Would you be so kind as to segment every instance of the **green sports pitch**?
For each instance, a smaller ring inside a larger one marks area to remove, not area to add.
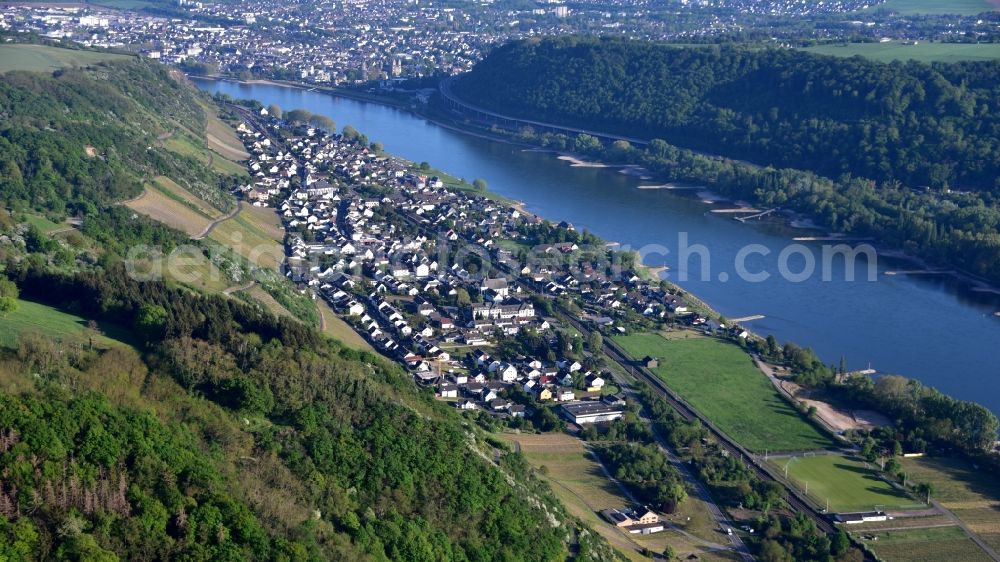
[[[769,380],[754,364],[750,356],[737,345],[690,332],[665,335],[657,333],[639,333],[614,338],[634,359],[650,356],[659,358],[660,365],[651,370],[672,389],[733,439],[752,451],[799,451],[829,448],[834,445],[832,439],[818,429],[781,396]]]
[[[827,507],[833,513],[868,511],[878,508],[900,510],[925,508],[924,504],[878,477],[875,466],[868,466],[862,459],[838,454],[807,454],[793,457],[773,459],[771,463],[781,471],[786,471],[787,477],[797,488],[806,493],[819,507]]]

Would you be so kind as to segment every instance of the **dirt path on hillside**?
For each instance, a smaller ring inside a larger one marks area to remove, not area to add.
[[[201,240],[209,236],[214,229],[221,223],[233,218],[239,214],[243,208],[243,200],[238,200],[236,208],[227,214],[209,223],[202,232],[197,235],[190,237],[194,240]]]

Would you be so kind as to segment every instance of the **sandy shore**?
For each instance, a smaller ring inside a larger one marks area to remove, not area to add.
[[[560,160],[565,161],[570,163],[571,167],[603,168],[610,167],[606,164],[597,162],[591,162],[585,161],[571,155],[565,154],[560,154],[557,158]]]
[[[703,190],[704,186],[680,184],[666,183],[667,184],[643,185],[636,186],[637,189],[654,190],[662,189],[667,190]]]

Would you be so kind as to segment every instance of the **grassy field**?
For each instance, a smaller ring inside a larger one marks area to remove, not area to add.
[[[943,14],[974,15],[984,12],[996,10],[997,6],[988,0],[888,0],[884,3],[875,5],[872,9],[885,9],[894,11],[904,15],[926,14],[935,15]]]
[[[878,539],[865,541],[874,552],[885,562],[933,562],[950,561],[973,562],[990,562],[991,558],[983,551],[956,526],[948,527],[899,531],[890,531],[860,534],[876,537]]]
[[[175,194],[169,194],[164,190],[150,184],[142,196],[126,203],[128,207],[137,212],[148,216],[156,220],[193,236],[200,234],[209,224],[213,218],[196,210]]]
[[[209,238],[223,245],[232,249],[238,254],[246,258],[254,265],[276,270],[284,256],[284,246],[273,238],[273,232],[260,226],[260,216],[254,214],[250,205],[244,205],[240,213],[234,217],[221,223],[210,233]]]
[[[864,43],[830,44],[807,47],[802,50],[817,54],[845,57],[860,56],[880,62],[914,60],[922,62],[937,62],[986,61],[1000,59],[1000,44],[922,43],[912,45],[894,41],[885,43]]]
[[[602,519],[598,513],[601,509],[623,507],[629,503],[618,487],[606,478],[600,466],[589,453],[580,440],[564,433],[504,435],[499,436],[510,442],[516,442],[530,463],[542,472],[556,495],[572,514],[588,524],[631,560],[638,561],[649,561],[640,552],[643,547],[660,553],[669,542],[675,548],[681,559],[685,559],[691,554],[697,554],[698,560],[707,561],[737,560],[736,556],[726,552],[710,552],[697,541],[675,531],[669,531],[641,538],[631,536],[617,529]],[[703,521],[708,511],[691,499],[685,505],[704,527],[712,528],[711,520]],[[687,517],[682,513],[678,513],[677,518]],[[716,542],[720,538],[712,537]]]
[[[683,338],[684,333],[672,333],[669,340],[659,334],[638,334],[615,337],[616,341],[636,359],[649,355],[660,359],[660,366],[653,371],[674,390],[729,435],[751,450],[789,451],[825,448],[832,445],[832,441],[806,420],[780,396],[769,381],[753,364],[749,356],[736,346],[716,339],[698,336]]]
[[[248,296],[262,304],[265,308],[273,314],[278,317],[295,318],[284,306],[279,303],[268,293],[258,286],[253,287],[245,291]]]
[[[248,159],[249,155],[245,150],[243,144],[237,136],[235,130],[216,116],[211,108],[206,108],[206,140],[209,148],[213,151],[227,159],[237,162]],[[243,172],[247,173],[244,167]]]
[[[324,333],[338,340],[353,349],[375,352],[374,348],[342,319],[338,317],[322,299],[317,299],[317,305],[324,321]]]
[[[151,187],[174,200],[181,203],[207,218],[211,219],[215,219],[224,215],[221,211],[185,189],[170,179],[164,176],[156,176],[152,182]]]
[[[808,489],[808,493],[818,505],[825,506],[828,499],[830,511],[837,513],[873,510],[877,506],[882,506],[886,509],[925,508],[924,504],[908,496],[877,477],[875,471],[865,467],[864,462],[856,458],[838,455],[815,455],[780,459],[772,462],[780,469],[787,467],[788,477],[802,490]]]
[[[24,215],[24,221],[36,227],[44,234],[50,234],[55,231],[62,230],[69,227],[65,224],[55,223],[43,217],[36,215]]]
[[[233,284],[232,280],[215,266],[210,260],[202,255],[192,257],[184,256],[173,258],[164,266],[163,270],[167,278],[207,293],[219,293]]]
[[[183,129],[176,132],[168,138],[161,140],[163,147],[178,154],[191,157],[211,167],[222,174],[248,177],[247,167],[237,162],[249,158],[234,130],[217,116],[214,108],[206,104],[202,104],[206,117],[206,126],[204,131],[198,132]]]
[[[132,59],[132,57],[126,55],[67,49],[39,45],[19,44],[0,45],[0,73],[17,70],[47,72],[74,66],[83,66],[107,61]]]
[[[87,327],[87,322],[82,318],[39,303],[19,299],[19,304],[16,310],[0,316],[0,346],[11,348],[17,346],[18,336],[27,333],[39,333],[64,343],[77,342],[89,342],[92,335],[95,345],[106,348],[129,340],[129,334],[120,328],[104,324],[99,324],[101,335],[94,334]]]
[[[122,10],[133,10],[146,7],[153,6],[153,3],[142,0],[97,0],[92,2],[93,4],[110,8]]]
[[[252,224],[255,228],[275,242],[279,244],[283,244],[285,232],[280,218],[274,209],[265,207],[257,207],[250,205],[245,205],[240,215]]]
[[[1000,550],[1000,482],[995,477],[977,470],[967,461],[959,459],[931,458],[903,459],[903,466],[909,478],[914,482],[931,483],[935,490],[933,496],[944,506],[965,522],[972,530],[993,548]]]
[[[209,159],[205,148],[200,146],[186,134],[177,134],[162,141],[164,148],[181,155],[188,156],[196,159],[203,163],[207,164]]]

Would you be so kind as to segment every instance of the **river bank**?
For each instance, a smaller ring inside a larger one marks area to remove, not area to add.
[[[459,122],[443,115],[429,106],[408,104],[394,98],[361,92],[353,89],[267,79],[239,80],[234,77],[187,75],[207,80],[218,80],[250,85],[254,84],[291,88],[309,92],[320,92],[333,96],[386,106],[418,116],[444,128],[483,139],[521,147],[530,152],[555,154],[558,160],[568,163],[571,167],[616,169],[619,173],[634,176],[645,181],[656,181],[657,177],[647,169],[633,164],[623,164],[596,160],[570,151],[549,149],[535,144],[511,138],[511,135],[482,127],[470,122]],[[947,275],[966,285],[970,291],[1000,295],[1000,285],[970,273],[954,269],[940,268],[920,257],[898,248],[890,247],[879,241],[868,238],[853,238],[844,233],[832,232],[815,223],[812,217],[795,212],[783,223],[791,229],[814,230],[824,231],[825,235],[806,238],[792,236],[793,241],[846,242],[872,242],[878,256],[914,264],[915,268],[902,270],[888,274],[909,275],[919,274],[932,275]],[[672,182],[639,186],[635,189],[649,190],[695,191],[702,201],[709,204],[730,203],[736,202],[709,190],[704,186]],[[723,157],[699,152],[707,156],[718,158]],[[527,213],[522,203],[519,210]]]
[[[559,221],[563,220],[619,244],[622,250],[642,250],[650,266],[670,265],[663,276],[687,293],[713,304],[710,308],[731,319],[763,314],[766,318],[752,323],[755,332],[810,345],[829,363],[846,356],[849,369],[863,369],[870,364],[883,372],[901,372],[963,399],[983,400],[1000,413],[1000,381],[990,349],[1000,333],[1000,323],[992,314],[1000,309],[1000,298],[993,294],[966,291],[949,277],[934,275],[881,275],[886,266],[879,265],[878,282],[846,281],[843,259],[832,264],[829,279],[816,275],[791,283],[776,273],[776,259],[787,247],[809,248],[821,265],[822,242],[790,242],[796,235],[776,220],[744,225],[723,214],[707,212],[713,207],[699,201],[694,190],[638,189],[659,182],[643,181],[607,168],[575,168],[543,149],[491,134],[468,134],[466,127],[438,125],[441,119],[306,89],[212,81],[199,83],[207,91],[325,114],[340,123],[350,123],[385,145],[387,151],[416,162],[429,161],[459,177],[487,179],[490,191],[526,203],[521,209]],[[769,257],[749,261],[750,272],[770,271],[767,280],[750,282],[733,269],[739,250],[752,245],[769,249]],[[711,276],[701,275],[697,255],[690,264],[678,248],[694,242],[711,250]],[[916,269],[910,266],[886,264],[895,269]],[[811,230],[802,234],[822,236],[823,231]]]

